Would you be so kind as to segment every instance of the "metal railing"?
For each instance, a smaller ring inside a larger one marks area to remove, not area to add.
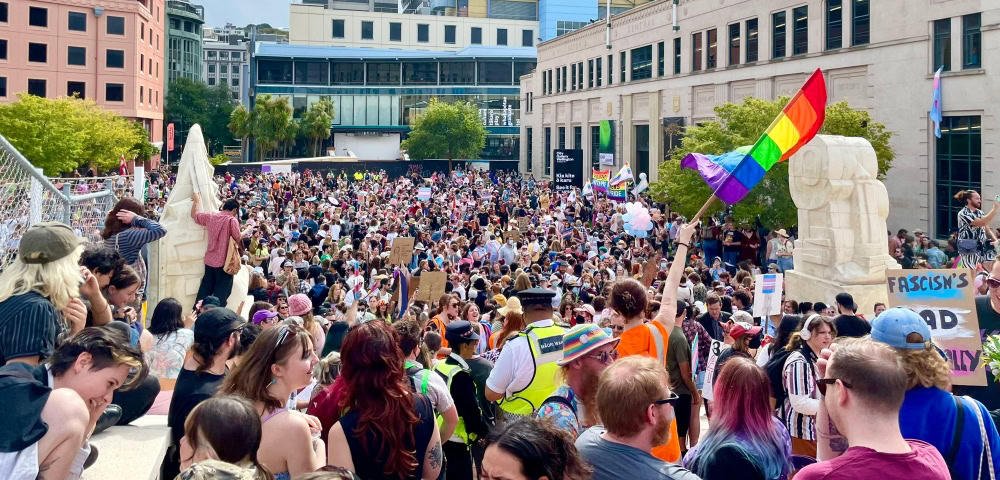
[[[118,198],[115,193],[116,183],[113,177],[101,178],[47,178],[40,169],[35,167],[0,134],[0,271],[16,258],[21,238],[26,229],[37,222],[59,221],[71,226],[77,235],[93,242],[99,241],[106,215],[112,209]],[[122,187],[132,182],[122,181]]]

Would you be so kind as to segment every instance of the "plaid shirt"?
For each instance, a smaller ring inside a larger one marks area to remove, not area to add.
[[[697,370],[694,374],[700,373],[705,371],[708,360],[711,341],[711,337],[702,325],[693,317],[688,317],[682,324],[682,329],[688,342],[693,342],[696,334],[698,338],[697,352],[698,356],[698,361]]]
[[[205,265],[218,268],[224,266],[228,251],[228,236],[238,242],[242,241],[238,221],[232,214],[225,212],[218,212],[210,213],[198,212],[194,217],[195,222],[206,227],[208,239],[208,248],[205,255]]]

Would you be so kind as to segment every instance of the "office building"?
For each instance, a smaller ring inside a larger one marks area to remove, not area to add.
[[[910,0],[760,0],[752,2],[721,2],[714,0],[680,0],[676,30],[672,29],[671,0],[661,0],[612,17],[611,49],[605,45],[605,24],[591,25],[539,45],[537,71],[521,78],[521,97],[534,99],[521,117],[521,170],[540,178],[552,179],[552,149],[575,148],[583,149],[586,178],[591,166],[600,167],[597,149],[600,120],[613,120],[615,141],[614,170],[628,161],[637,177],[641,171],[656,181],[658,166],[678,138],[667,133],[671,125],[687,126],[714,119],[716,106],[753,97],[767,99],[793,94],[816,68],[823,69],[830,103],[847,101],[852,108],[863,109],[893,132],[891,143],[897,155],[885,181],[890,198],[889,225],[892,230],[919,228],[943,238],[956,230],[956,212],[963,207],[951,198],[960,189],[975,188],[987,199],[1000,193],[1000,185],[993,181],[1000,146],[987,140],[996,136],[1000,89],[992,71],[1000,64],[1000,3],[979,1],[917,2]],[[938,140],[929,117],[934,71],[942,65],[944,120]]]
[[[186,0],[166,0],[166,13],[168,25],[167,36],[169,48],[168,53],[168,83],[178,78],[186,78],[196,82],[203,81],[202,53],[204,10],[202,6],[193,4]]]
[[[24,93],[50,98],[77,95],[82,98],[95,100],[97,104],[122,116],[142,123],[154,145],[162,142],[164,79],[166,75],[163,52],[165,48],[163,16],[165,7],[163,0],[95,0],[84,3],[73,0],[0,0],[0,102],[17,101],[17,94]],[[151,158],[152,167],[158,163],[159,156]]]
[[[248,43],[240,42],[233,44],[221,42],[205,41],[203,45],[204,58],[203,62],[204,68],[203,77],[208,86],[212,87],[224,83],[229,86],[234,100],[242,104],[246,101],[248,91],[246,81],[249,74],[249,60]],[[236,37],[230,37],[234,42]]]

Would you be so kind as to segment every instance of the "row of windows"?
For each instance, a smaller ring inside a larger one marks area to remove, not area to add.
[[[42,7],[30,6],[28,14],[28,25],[36,27],[47,28],[49,24],[48,8]],[[74,12],[72,11],[67,13],[68,29],[71,31],[76,31],[87,32],[87,14],[80,12]],[[125,35],[125,17],[107,15],[106,30],[107,35]],[[8,22],[8,10],[7,3],[0,3],[0,22]]]
[[[227,64],[218,64],[212,63],[208,65],[208,73],[213,74],[218,70],[219,74],[225,75],[231,72],[234,75],[239,75],[241,70],[241,65],[232,65],[231,67]]]
[[[266,60],[258,60],[258,82],[272,84],[357,85],[517,85],[519,77],[530,72],[536,67],[534,61],[497,61],[401,62],[345,62]]]
[[[346,39],[345,19],[332,19],[332,39]],[[361,20],[361,40],[375,40],[374,21]],[[396,42],[402,42],[402,22],[389,22],[389,41]],[[430,43],[430,24],[417,24],[416,43]],[[444,44],[456,44],[457,27],[453,25],[443,25]],[[482,45],[482,27],[470,27],[470,44],[477,45]],[[534,47],[534,30],[522,30],[522,47]],[[498,46],[508,46],[508,28],[498,28],[496,37]]]
[[[556,27],[556,35],[557,37],[562,35],[573,31],[583,27],[589,24],[591,22],[581,21],[568,21],[558,20]]]
[[[981,47],[982,38],[981,31],[981,13],[962,16],[962,41],[962,69],[975,69],[982,68]],[[941,68],[945,71],[952,71],[951,38],[951,18],[946,18],[934,21],[933,51],[934,55],[934,69]]]
[[[212,59],[219,58],[224,59],[228,58],[232,60],[238,61],[242,60],[242,52],[236,51],[228,51],[206,50],[206,54],[207,58]]]
[[[105,83],[105,102],[124,102],[125,84],[117,83]],[[48,81],[44,79],[27,79],[27,93],[35,96],[48,97]],[[66,81],[67,86],[65,95],[69,97],[76,96],[82,99],[86,99],[86,82],[80,81]],[[149,106],[159,106],[159,92],[151,89],[147,91],[144,86],[139,85],[139,105],[145,104],[148,91]],[[7,84],[7,77],[0,77],[0,98],[8,97]]]
[[[48,63],[48,44],[28,42],[28,61],[34,63]],[[87,66],[87,48],[79,46],[67,46],[67,65],[74,66]],[[105,68],[125,69],[125,50],[105,49]],[[139,71],[153,75],[154,62],[152,58],[148,58],[148,71],[147,67],[147,60],[144,54],[140,54]],[[8,40],[0,38],[0,60],[8,60]],[[158,79],[158,62],[156,62],[155,75]]]
[[[201,26],[192,21],[188,20],[181,22],[181,20],[176,18],[171,18],[169,22],[169,28],[175,30],[182,30],[188,33],[194,33],[200,35],[202,35]]]

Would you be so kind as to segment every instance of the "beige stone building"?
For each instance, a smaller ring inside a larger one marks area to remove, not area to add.
[[[955,229],[958,206],[950,197],[961,188],[978,188],[986,199],[1000,193],[997,163],[1000,153],[996,138],[1000,90],[995,69],[1000,65],[1000,1],[986,0],[678,0],[675,29],[671,0],[660,0],[612,17],[610,47],[606,43],[606,24],[596,23],[538,45],[537,70],[522,77],[521,170],[540,178],[552,179],[552,149],[582,148],[585,178],[598,163],[599,121],[613,120],[615,171],[628,161],[636,176],[645,171],[652,182],[657,179],[657,167],[679,138],[668,134],[668,125],[687,126],[714,118],[714,106],[751,97],[769,99],[794,93],[814,69],[824,70],[830,103],[846,100],[853,108],[864,109],[894,132],[892,143],[897,156],[886,181],[890,197],[889,228],[921,229],[943,237]],[[936,139],[930,115],[934,71],[944,65],[942,137]]]

